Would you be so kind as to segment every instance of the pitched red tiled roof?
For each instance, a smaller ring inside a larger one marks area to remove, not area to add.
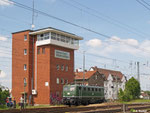
[[[96,71],[97,70],[100,74],[104,74],[105,76],[106,81],[109,75],[110,74],[114,76],[116,76],[120,78],[120,81],[124,75],[119,71],[110,70],[101,68],[93,67],[91,68]]]
[[[85,73],[85,79],[88,79],[98,71],[88,71],[86,72]],[[83,72],[78,72],[76,73],[75,74],[75,79],[83,79]]]

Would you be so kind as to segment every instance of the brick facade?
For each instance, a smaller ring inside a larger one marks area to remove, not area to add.
[[[24,86],[23,81],[25,77],[27,80],[27,86],[25,87],[25,91],[27,94],[27,102],[30,103],[33,101],[36,104],[51,104],[56,98],[61,100],[62,96],[63,85],[65,84],[72,83],[74,78],[74,49],[51,44],[47,44],[39,46],[36,45],[37,37],[37,35],[33,35],[29,34],[33,31],[28,30],[24,31],[18,32],[12,34],[12,86],[12,96],[16,98],[17,104],[20,100],[20,98],[24,92]],[[66,59],[58,58],[55,57],[55,50],[57,50],[67,52],[70,54],[70,59]],[[32,95],[32,91],[33,89],[37,91],[37,95]],[[25,56],[24,53],[25,48],[27,50],[27,54]],[[27,69],[25,71],[24,68],[24,64],[26,64]],[[27,36],[27,40],[23,40],[25,35]]]

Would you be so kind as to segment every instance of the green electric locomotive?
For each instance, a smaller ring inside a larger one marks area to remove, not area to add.
[[[64,85],[63,90],[63,103],[66,105],[78,105],[82,104],[85,105],[93,103],[99,103],[104,101],[104,87],[95,86],[91,86],[79,85],[75,84],[77,85]]]

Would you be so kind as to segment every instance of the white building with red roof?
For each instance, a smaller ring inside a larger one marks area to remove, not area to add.
[[[126,76],[125,76],[119,71],[117,71],[105,69],[95,67],[91,67],[90,70],[91,71],[98,71],[99,73],[104,75],[105,76],[104,85],[105,99],[108,100],[113,100],[118,99],[118,94],[120,87],[123,91],[125,89],[125,85],[126,81],[127,81]]]

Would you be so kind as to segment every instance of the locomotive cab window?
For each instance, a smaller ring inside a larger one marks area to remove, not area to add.
[[[72,85],[70,88],[70,91],[74,91],[75,89],[74,85],[73,87]]]
[[[68,87],[66,85],[64,88],[64,91],[68,91]]]

